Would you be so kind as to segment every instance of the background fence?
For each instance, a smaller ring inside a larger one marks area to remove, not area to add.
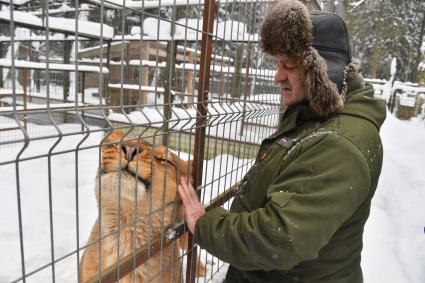
[[[109,133],[117,129],[129,135],[118,144],[145,140],[169,150],[183,160],[193,160],[193,183],[206,207],[221,205],[229,209],[229,201],[238,182],[253,163],[259,143],[277,128],[282,111],[279,91],[274,82],[274,61],[262,54],[258,42],[258,29],[271,1],[231,0],[224,1],[192,0],[157,1],[115,0],[36,1],[22,0],[0,0],[0,172],[1,176],[0,219],[0,282],[81,282],[81,256],[91,247],[100,247],[107,237],[115,237],[118,245],[122,230],[134,228],[131,241],[137,242],[136,229],[159,213],[164,218],[170,204],[163,202],[158,210],[136,215],[123,229],[117,221],[116,229],[106,236],[101,233],[92,241],[88,240],[92,229],[104,227],[100,216],[104,203],[95,197],[95,184],[106,185],[99,182],[102,145]],[[116,253],[109,269],[98,267],[102,282],[113,282],[129,273],[136,278],[137,267],[160,255],[160,268],[154,272],[153,268],[144,275],[150,282],[166,282],[174,280],[167,272],[182,263],[180,281],[219,282],[226,265],[204,251],[200,251],[200,260],[206,264],[206,275],[195,278],[196,246],[190,236],[187,250],[180,250],[176,261],[166,261],[167,247],[177,245],[175,241],[186,231],[174,208],[172,224],[161,221],[160,234],[150,229],[143,234],[146,244],[134,244],[130,253]],[[152,192],[147,198],[151,208],[154,196]],[[164,185],[164,192],[177,185],[173,184]],[[123,208],[118,196],[117,213]],[[116,185],[119,197],[123,185]],[[318,1],[311,1],[310,6],[318,6]],[[103,255],[99,252],[97,258],[101,263]],[[120,175],[128,169],[119,167]],[[99,281],[97,274],[91,281]]]

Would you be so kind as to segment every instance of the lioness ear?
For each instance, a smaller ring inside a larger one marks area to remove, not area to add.
[[[187,177],[191,177],[193,173],[193,162],[192,160],[188,161],[186,161],[179,159],[180,174]]]
[[[126,136],[119,130],[115,130],[107,134],[107,136],[103,143],[105,144],[118,142]]]
[[[194,181],[193,177],[194,173],[194,160],[191,160],[187,162],[188,174],[189,180],[192,185],[194,185]]]

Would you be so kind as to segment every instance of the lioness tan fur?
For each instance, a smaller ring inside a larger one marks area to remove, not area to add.
[[[93,243],[85,249],[80,265],[81,281],[84,282],[99,273],[99,249],[101,260],[101,271],[117,262],[117,257],[122,258],[131,253],[137,248],[161,237],[161,233],[165,233],[168,227],[183,219],[182,207],[176,202],[177,186],[177,171],[182,176],[186,176],[190,179],[191,163],[182,160],[162,146],[158,145],[153,146],[145,141],[125,141],[124,145],[114,144],[125,138],[121,132],[115,130],[105,140],[102,145],[101,172],[96,181],[96,196],[100,211],[100,215],[93,228],[87,244]],[[151,254],[149,260],[139,266],[132,272],[122,278],[119,282],[179,282],[181,277],[181,261],[179,248],[186,248],[177,241],[162,248],[162,253]],[[126,158],[125,146],[137,148],[135,157]],[[198,276],[205,275],[205,267],[201,264],[197,271]],[[101,242],[96,244],[99,239],[99,220],[101,224]],[[118,220],[120,225],[119,234],[119,246],[118,243]]]

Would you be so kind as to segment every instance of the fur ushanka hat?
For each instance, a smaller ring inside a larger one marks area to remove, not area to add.
[[[298,0],[280,0],[269,9],[261,29],[261,44],[264,51],[272,55],[283,53],[295,59],[303,66],[305,73],[305,84],[310,108],[319,116],[326,117],[338,111],[344,105],[342,96],[345,92],[344,76],[346,67],[351,61],[351,54],[346,26],[343,20],[334,13],[316,12],[309,13],[306,6]]]

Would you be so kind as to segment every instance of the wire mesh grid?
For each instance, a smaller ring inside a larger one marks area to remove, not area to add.
[[[232,196],[239,182],[252,165],[261,141],[277,129],[282,109],[278,87],[274,82],[274,61],[262,54],[258,42],[258,29],[270,1],[230,0],[217,2],[205,0],[140,1],[130,0],[15,1],[1,0],[0,23],[0,172],[5,178],[0,182],[3,194],[1,202],[0,245],[1,282],[164,282],[220,282],[227,265],[198,247],[184,225],[184,217],[176,189],[180,176],[188,176],[207,209],[221,205],[229,209]]]

